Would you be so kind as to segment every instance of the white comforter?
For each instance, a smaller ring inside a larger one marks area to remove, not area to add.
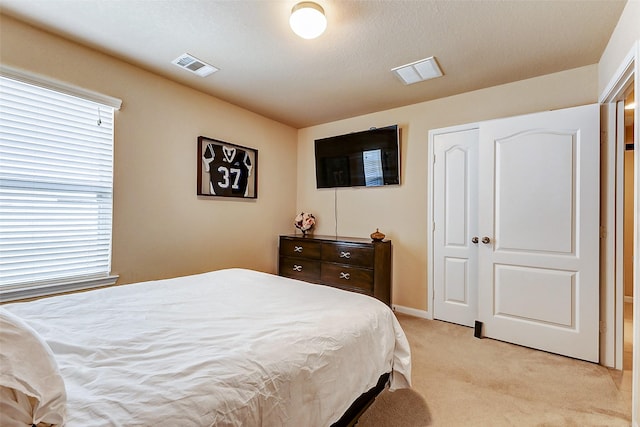
[[[371,297],[248,270],[230,269],[186,277],[122,286],[24,303],[4,305],[6,309],[21,317],[39,333],[52,348],[64,379],[68,395],[67,426],[327,426],[336,421],[360,394],[374,386],[382,373],[392,371],[390,389],[408,387],[410,380],[410,351],[405,335],[391,310],[381,302]]]

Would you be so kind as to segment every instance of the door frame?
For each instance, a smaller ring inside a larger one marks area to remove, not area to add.
[[[621,323],[623,315],[623,302],[624,292],[616,278],[616,270],[617,260],[622,254],[616,258],[616,234],[620,234],[621,224],[616,230],[616,191],[620,191],[622,185],[619,179],[616,187],[616,168],[618,161],[616,138],[617,116],[617,104],[633,84],[636,96],[636,107],[634,111],[634,187],[634,247],[638,249],[640,242],[640,222],[638,218],[640,211],[640,149],[638,132],[640,128],[639,119],[638,95],[640,88],[640,41],[636,41],[599,98],[599,102],[602,106],[601,111],[604,151],[606,155],[601,164],[603,188],[606,192],[601,201],[601,211],[604,230],[601,247],[601,293],[607,302],[601,306],[601,322],[604,322],[603,335],[603,345],[601,349],[601,363],[608,367],[622,368],[623,330]],[[634,336],[632,388],[632,426],[640,427],[640,306],[637,296],[640,291],[639,281],[640,253],[636,250],[634,254],[633,265],[634,272],[633,283],[635,304],[634,302],[633,324]]]
[[[435,229],[434,210],[434,191],[435,169],[434,167],[435,161],[434,138],[438,135],[455,132],[473,130],[479,128],[479,123],[477,122],[430,130],[428,134],[428,158],[429,172],[427,175],[427,194],[429,195],[427,199],[427,246],[428,255],[427,266],[427,308],[425,318],[430,319],[434,319],[434,253],[433,249],[434,245],[434,233]]]

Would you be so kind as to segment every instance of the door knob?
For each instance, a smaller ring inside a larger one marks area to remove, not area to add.
[[[485,236],[482,239],[482,243],[487,244],[491,242],[489,241],[491,241],[489,237]]]
[[[479,240],[480,239],[476,236],[475,236],[471,239],[472,243],[477,244]]]

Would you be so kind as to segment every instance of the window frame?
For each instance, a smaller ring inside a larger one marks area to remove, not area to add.
[[[4,302],[51,295],[74,291],[106,286],[115,284],[119,276],[110,271],[106,273],[80,275],[72,277],[8,284],[0,286],[0,302]],[[122,106],[122,101],[116,98],[91,91],[53,79],[4,65],[0,65],[0,76],[20,82],[65,94],[103,105],[114,109],[114,122],[116,113]],[[112,247],[109,247],[109,264],[112,256]],[[111,135],[115,139],[115,125]],[[113,236],[113,226],[111,226],[111,236]],[[110,216],[113,220],[113,210]],[[114,147],[112,145],[112,157]],[[113,182],[111,189],[113,193]]]

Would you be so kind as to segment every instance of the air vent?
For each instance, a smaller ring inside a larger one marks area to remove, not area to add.
[[[443,76],[443,74],[434,56],[395,68],[391,70],[403,83],[407,85],[438,77]]]
[[[180,67],[196,74],[202,77],[207,76],[219,70],[219,69],[198,59],[187,53],[185,53],[171,62]]]

